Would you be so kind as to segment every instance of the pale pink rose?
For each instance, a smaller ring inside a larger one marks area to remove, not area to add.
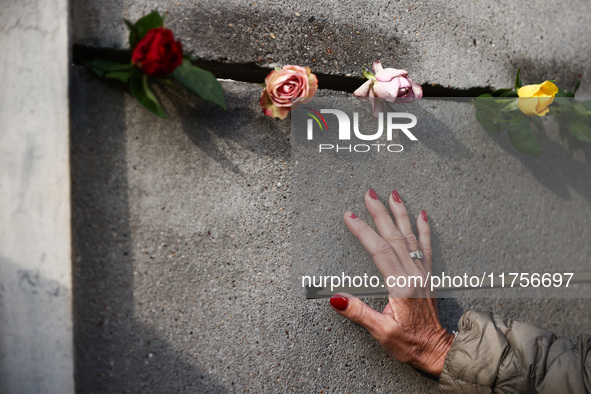
[[[291,65],[286,65],[280,70],[274,70],[266,77],[265,82],[266,86],[261,95],[260,104],[264,114],[270,116],[284,119],[293,106],[310,102],[315,94],[317,89],[318,83],[316,76],[312,73],[310,68]]]
[[[410,79],[407,71],[390,68],[383,68],[379,60],[373,63],[373,68],[375,75],[371,76],[366,82],[353,93],[356,97],[365,97],[370,99],[374,112],[374,116],[383,111],[382,101],[374,98],[379,98],[391,102],[397,101],[402,102],[410,102],[422,97],[423,93],[421,86]]]

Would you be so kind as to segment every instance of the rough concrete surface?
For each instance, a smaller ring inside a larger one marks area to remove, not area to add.
[[[340,392],[345,393],[436,392],[436,381],[389,357],[363,329],[338,316],[324,300],[304,300],[295,292],[290,279],[290,244],[291,186],[289,121],[278,121],[262,116],[258,107],[259,85],[224,81],[229,107],[226,112],[188,95],[167,89],[159,92],[171,117],[163,121],[145,110],[117,85],[106,83],[76,67],[72,71],[72,144],[76,382],[78,391],[88,393],[117,392]],[[470,308],[490,310],[541,325],[562,335],[591,332],[589,320],[590,300],[548,300],[449,299],[439,302],[441,322],[451,331],[462,313]],[[478,149],[471,140],[464,143],[467,153]],[[369,300],[375,307],[385,307],[385,300]],[[472,152],[472,164],[480,160]],[[494,143],[484,133],[483,141]]]
[[[73,1],[73,31],[75,44],[127,48],[127,30],[121,22],[122,17],[135,20],[154,9],[167,13],[167,26],[173,28],[187,50],[199,57],[231,63],[251,62],[267,66],[271,64],[295,64],[309,66],[320,72],[342,75],[361,75],[361,67],[379,58],[388,66],[407,69],[415,81],[459,88],[490,86],[497,88],[511,87],[517,70],[521,68],[524,81],[531,83],[537,80],[558,79],[569,89],[582,78],[581,93],[591,93],[590,41],[585,38],[591,36],[591,3],[585,0],[553,2],[541,0],[513,1],[482,0],[467,2],[440,0],[435,1],[379,0],[370,2],[326,0],[317,1],[185,0],[180,1],[110,0],[101,2]]]
[[[0,13],[0,46],[3,52],[0,61],[0,393],[31,393],[66,394],[74,391],[71,292],[71,248],[68,75],[69,70],[68,9],[66,0],[3,2]]]

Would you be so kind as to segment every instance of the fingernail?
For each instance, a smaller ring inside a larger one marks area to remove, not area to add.
[[[375,192],[372,187],[372,189],[369,190],[369,195],[372,199],[377,200],[379,199],[376,192]]]
[[[422,217],[425,222],[428,222],[428,216],[426,211],[424,209],[422,212]]]
[[[399,193],[395,190],[393,190],[392,193],[393,200],[398,203],[402,203],[401,197],[400,197]]]
[[[331,297],[330,302],[331,306],[333,307],[339,311],[343,311],[347,308],[348,304],[348,299],[341,296],[340,296],[335,295]]]
[[[352,219],[356,219],[357,217],[354,213],[350,213],[349,217]]]

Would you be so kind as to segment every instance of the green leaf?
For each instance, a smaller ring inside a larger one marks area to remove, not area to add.
[[[193,66],[189,60],[185,59],[181,66],[177,67],[173,73],[173,77],[182,84],[190,91],[194,94],[219,106],[225,109],[227,108],[224,95],[224,92],[219,82],[212,73],[195,66]]]
[[[518,97],[517,91],[516,93],[513,89],[503,89],[506,90],[502,93],[501,93],[499,97]]]
[[[136,46],[139,41],[146,35],[148,31],[155,28],[162,27],[164,22],[163,17],[156,11],[154,11],[149,14],[145,15],[132,25],[130,21],[125,21],[127,25],[130,29],[129,42],[132,49]]]
[[[570,125],[570,133],[578,140],[591,143],[591,127],[587,124],[580,120],[576,122],[571,124]]]
[[[560,96],[557,94],[553,102],[553,106],[558,106],[566,108],[572,108],[573,100],[568,98],[566,97],[568,96]]]
[[[183,58],[186,59],[187,59],[192,62],[195,61],[199,60],[198,59],[196,56],[189,54],[183,53]]]
[[[491,95],[495,97],[499,97],[504,93],[507,91],[511,91],[513,89],[499,89],[490,93]]]
[[[520,69],[518,69],[518,71],[516,75],[515,82],[515,91],[517,92],[520,87],[521,89],[522,85],[522,80],[521,82],[519,75],[520,77]]]
[[[129,80],[131,76],[131,71],[114,71],[105,74],[105,78],[110,79],[116,79],[121,81],[126,84]]]
[[[500,130],[500,125],[496,124],[492,122],[479,110],[477,110],[476,113],[476,118],[481,125],[482,125],[484,129],[490,132],[494,132],[498,133]]]
[[[561,98],[568,97],[573,97],[573,92],[566,91],[560,88],[559,89],[557,93],[556,93],[555,97],[563,97]]]
[[[579,102],[573,102],[572,105],[573,108],[575,113],[578,115],[585,116],[589,115],[589,111],[587,110],[586,106]]]
[[[148,86],[148,77],[135,67],[131,74],[131,93],[143,106],[155,114],[163,118],[166,118],[166,114],[154,94]]]
[[[98,76],[101,77],[105,76],[105,73],[115,71],[125,71],[130,70],[131,64],[127,63],[125,64],[105,59],[99,58],[95,58],[90,61],[82,61],[81,63],[92,71]]]
[[[575,86],[573,91],[572,93],[573,97],[574,97],[580,85],[581,81],[579,80]]]
[[[497,124],[499,120],[497,112],[498,104],[493,97],[489,94],[485,94],[476,98],[473,103],[477,110],[481,111],[482,115],[486,117],[491,123]]]
[[[500,118],[499,122],[506,123],[516,123],[521,122],[528,118],[520,111],[512,111],[510,112],[500,112],[499,115],[501,115]]]
[[[139,40],[138,37],[138,30],[134,24],[130,21],[126,19],[124,19],[124,21],[126,25],[129,29],[130,31],[128,40],[131,48],[134,49],[137,44]]]
[[[81,61],[82,64],[99,77],[101,77],[101,79],[104,75],[104,70],[101,69],[93,66],[92,65],[90,62],[86,61]]]
[[[527,155],[537,157],[541,155],[541,148],[527,120],[523,120],[522,122],[513,123],[509,124],[508,131],[508,135],[511,143],[515,149]]]
[[[529,117],[529,119],[539,130],[542,130],[543,126],[543,124],[541,118],[542,117],[536,116]]]

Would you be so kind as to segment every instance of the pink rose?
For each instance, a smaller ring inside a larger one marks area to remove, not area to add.
[[[407,71],[390,68],[384,69],[379,60],[373,63],[374,76],[370,73],[365,74],[369,79],[352,94],[358,97],[366,97],[370,99],[374,112],[374,116],[383,111],[382,100],[374,100],[374,98],[381,98],[390,102],[398,101],[405,102],[410,102],[422,97],[423,94],[421,86],[410,79]]]
[[[260,101],[260,105],[265,115],[284,119],[293,106],[310,102],[316,92],[318,83],[316,76],[312,73],[310,68],[291,65],[286,65],[280,70],[274,70],[266,77],[265,82],[266,86],[261,95]]]

